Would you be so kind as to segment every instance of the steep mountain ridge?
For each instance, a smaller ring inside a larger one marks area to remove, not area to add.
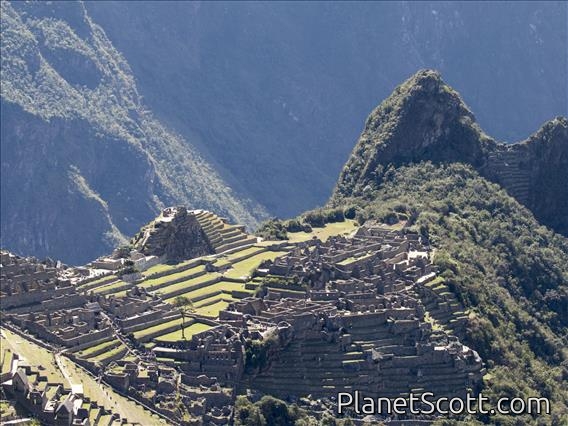
[[[108,251],[124,239],[124,235],[132,235],[166,204],[186,204],[196,208],[209,208],[250,227],[266,214],[263,208],[232,190],[208,162],[185,140],[165,128],[147,109],[139,93],[130,67],[108,39],[100,26],[93,22],[82,3],[2,2],[2,67],[1,72],[2,148],[2,245],[18,253],[58,257],[69,263],[83,263]]]
[[[470,164],[485,177],[500,184],[520,202],[528,207],[540,221],[558,232],[568,235],[568,179],[568,120],[564,117],[558,117],[548,122],[537,132],[525,141],[514,144],[499,143],[484,133],[477,124],[473,114],[461,99],[460,95],[445,83],[438,72],[430,70],[421,70],[394,90],[392,94],[371,113],[358,142],[342,171],[333,197],[350,196],[359,196],[379,185],[388,167],[424,161],[432,161],[436,163],[448,163],[457,162]]]
[[[392,88],[421,68],[437,68],[471,105],[481,126],[492,136],[508,141],[521,140],[549,118],[567,113],[566,55],[567,25],[567,2],[300,2],[114,2],[86,2],[87,10],[125,57],[135,74],[140,92],[157,117],[193,142],[211,163],[218,164],[230,186],[244,191],[278,217],[290,217],[325,203],[361,129],[361,121]]]
[[[389,168],[377,185],[360,196],[336,196],[329,207],[342,208],[356,205],[357,220],[361,223],[371,219],[386,222],[393,217],[405,222],[404,226],[420,233],[432,245],[434,263],[438,266],[448,295],[460,301],[468,314],[466,327],[457,335],[481,355],[489,371],[484,381],[483,393],[494,407],[499,398],[542,396],[550,399],[552,416],[525,413],[515,417],[498,414],[476,416],[485,424],[513,425],[524,424],[562,425],[568,420],[568,394],[565,384],[568,377],[567,359],[568,305],[568,239],[539,224],[533,215],[499,186],[482,177],[471,166],[457,163],[437,164],[429,161]]]

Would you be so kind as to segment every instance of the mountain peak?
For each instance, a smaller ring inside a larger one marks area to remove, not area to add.
[[[474,116],[458,93],[445,83],[439,73],[433,70],[420,70],[402,84],[369,115],[360,138],[340,175],[335,191],[335,197],[358,196],[381,185],[384,171],[389,167],[426,161],[437,163],[463,163],[471,165],[487,178],[502,185],[515,198],[530,209],[545,224],[562,233],[568,233],[568,190],[561,187],[554,188],[546,182],[568,182],[568,120],[564,117],[558,117],[544,124],[540,130],[521,143],[511,144],[498,143],[484,133],[477,124]],[[562,219],[558,219],[558,212],[562,212]]]
[[[445,83],[438,71],[428,70],[421,70],[395,89],[392,94],[373,111],[368,118],[360,139],[342,173],[336,190],[340,193],[359,193],[369,185],[373,185],[379,182],[382,170],[381,165],[406,163],[420,161],[426,158],[449,162],[465,161],[475,164],[481,163],[481,146],[474,142],[485,137],[475,122],[475,117],[462,100],[458,93]]]

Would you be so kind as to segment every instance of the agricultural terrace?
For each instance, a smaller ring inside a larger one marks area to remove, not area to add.
[[[330,236],[341,235],[348,235],[357,229],[357,223],[353,220],[346,220],[342,222],[336,222],[327,224],[323,227],[313,227],[311,232],[288,232],[288,241],[291,243],[296,243],[310,240],[315,237],[325,242]]]

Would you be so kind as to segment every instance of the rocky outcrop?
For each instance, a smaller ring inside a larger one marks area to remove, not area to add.
[[[163,256],[167,261],[179,261],[214,253],[214,250],[200,224],[194,214],[189,212],[185,207],[165,209],[157,219],[146,226],[141,231],[135,238],[134,246],[144,254],[149,255]]]
[[[436,71],[424,70],[419,72],[400,86],[378,107],[370,115],[360,138],[341,174],[335,190],[335,197],[354,195],[360,195],[377,187],[388,167],[423,161],[439,163],[461,162],[472,165],[485,177],[500,184],[515,198],[530,209],[541,222],[559,232],[568,235],[568,144],[568,120],[564,117],[558,117],[546,123],[540,130],[523,142],[512,144],[499,143],[485,134],[476,123],[474,116],[456,92],[444,82]]]

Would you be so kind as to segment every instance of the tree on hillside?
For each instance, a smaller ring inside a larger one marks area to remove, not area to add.
[[[185,319],[188,314],[194,311],[193,304],[189,298],[185,296],[177,296],[174,300],[173,305],[178,308],[182,318],[182,339],[186,340],[185,339]]]

